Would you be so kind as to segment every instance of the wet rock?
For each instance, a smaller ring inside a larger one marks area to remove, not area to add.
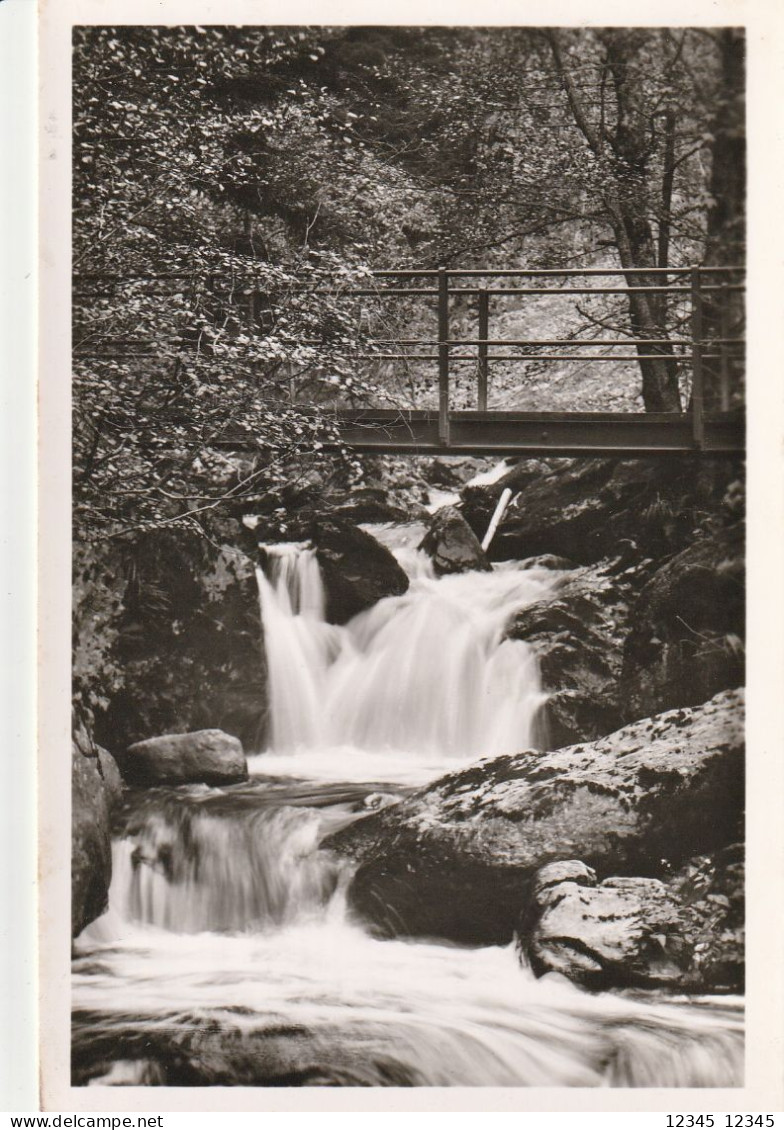
[[[518,1086],[664,1088],[743,1086],[742,1014],[738,1008],[725,1008],[712,1019],[710,1009],[687,1005],[658,1007],[644,1000],[614,1001],[612,997],[587,1008],[585,998],[562,990],[538,1009],[511,1007],[520,994],[512,991],[499,1009],[497,994],[453,983],[479,1022],[467,1027],[456,999],[447,1000],[439,986],[412,981],[408,1000],[401,991],[396,1020],[392,1014],[388,992],[370,995],[367,1008],[360,1011],[338,985],[331,994],[333,1008],[308,1007],[308,993],[291,1019],[237,1004],[211,1008],[176,1009],[126,1012],[75,1009],[72,1039],[72,1085],[161,1085],[171,1087],[278,1087],[317,1086],[374,1087]],[[496,1015],[502,1029],[492,1026]]]
[[[359,864],[350,891],[351,905],[383,934],[442,936],[470,944],[508,942],[534,873],[547,862],[578,858],[601,874],[663,877],[694,855],[712,852],[740,838],[744,778],[742,700],[741,692],[725,692],[697,709],[674,711],[635,723],[599,740],[546,753],[530,751],[479,762],[341,830],[326,842],[332,849],[351,856]]]
[[[382,488],[363,487],[354,489],[347,495],[345,500],[336,506],[329,512],[335,517],[345,522],[356,523],[372,523],[405,522],[428,512],[418,506],[412,515],[411,508],[403,509],[390,503],[387,491]]]
[[[226,784],[248,780],[247,765],[241,742],[235,737],[217,729],[209,729],[182,734],[168,734],[134,743],[119,760],[124,779],[130,784],[139,786],[191,784],[202,783],[212,785]]]
[[[163,1085],[170,1087],[403,1087],[445,1085],[455,1082],[453,1058],[442,1056],[437,1067],[434,1055],[418,1056],[403,1025],[400,1040],[395,1040],[395,1028],[387,1039],[379,1039],[379,1022],[335,1019],[307,1023],[281,1018],[277,1024],[249,1009],[225,1007],[218,1015],[207,1012],[160,1014],[152,1017],[102,1017],[75,1012],[72,1051],[72,1080],[74,1086],[105,1084]]]
[[[109,753],[95,746],[83,729],[76,732],[72,746],[72,815],[71,900],[72,936],[76,936],[92,921],[106,910],[108,903],[108,891],[111,878],[111,812],[122,791],[122,784],[116,764]]]
[[[459,491],[463,485],[482,472],[489,470],[491,464],[489,460],[484,459],[457,457],[434,458],[424,469],[424,477],[429,484],[441,489]]]
[[[349,484],[339,469],[328,476],[322,471],[317,473],[312,469],[277,491],[264,492],[252,498],[244,497],[241,506],[245,522],[252,522],[261,543],[285,540],[300,541],[309,539],[312,523],[333,516],[343,521],[355,524],[427,520],[428,483],[418,474],[413,457],[371,456],[361,456],[363,470],[360,481]]]
[[[462,494],[462,512],[476,534],[482,537],[501,492],[506,486],[519,494],[509,507],[490,548],[491,560],[520,559],[544,553],[560,555],[584,565],[617,553],[621,541],[634,542],[634,557],[658,558],[681,551],[688,543],[708,510],[723,508],[727,487],[739,478],[739,464],[728,459],[700,460],[685,456],[669,458],[665,461],[593,458],[521,462],[495,484],[465,488]]]
[[[555,972],[590,990],[628,987],[651,988],[661,987],[690,992],[743,991],[743,857],[740,845],[731,845],[720,852],[691,859],[678,874],[666,881],[643,877],[610,877],[597,884],[595,873],[582,862],[573,860],[547,865],[534,876],[531,898],[521,918],[518,946],[523,957],[537,977]]]
[[[632,590],[629,585],[608,575],[605,569],[594,566],[572,571],[561,579],[548,596],[527,606],[518,613],[506,633],[510,638],[524,640],[533,648],[539,661],[543,686],[550,696],[543,709],[541,721],[547,748],[557,748],[580,741],[591,740],[615,730],[627,720],[617,694],[623,663],[623,645],[629,630],[629,606]]]
[[[543,897],[547,891],[556,886],[566,882],[571,882],[590,887],[595,886],[597,880],[595,871],[580,860],[562,860],[542,866],[536,873],[532,882],[532,896],[535,903],[545,905]]]
[[[744,968],[745,886],[743,844],[731,844],[718,852],[693,858],[668,881],[670,893],[679,901],[682,931],[689,953],[688,985],[703,992],[742,992],[744,987]]]
[[[576,568],[576,564],[569,559],[552,554],[543,554],[528,558],[521,562],[521,568],[526,570],[543,569],[555,571],[568,571]]]
[[[392,793],[375,792],[365,796],[362,803],[363,807],[371,811],[377,811],[397,802],[398,797]]]
[[[718,692],[744,684],[743,630],[744,626],[743,535],[740,523],[727,527],[717,524],[701,534],[687,549],[659,564],[638,556],[634,565],[623,564],[623,546],[619,556],[565,573],[546,597],[521,609],[508,629],[509,637],[524,640],[536,650],[548,699],[541,718],[546,745],[552,749],[581,740],[592,740],[629,722],[661,711],[704,702]]]
[[[329,518],[313,524],[311,535],[316,551],[327,596],[327,619],[334,624],[343,624],[384,597],[401,595],[408,590],[408,577],[391,552],[365,531],[337,519]]]
[[[104,560],[84,598],[78,626],[88,694],[80,696],[90,704],[99,699],[107,704],[94,708],[95,739],[110,750],[123,749],[151,734],[192,731],[214,726],[234,735],[248,748],[263,748],[266,713],[266,671],[254,560],[228,543],[220,545],[179,530],[177,536],[154,530],[125,546],[118,562]],[[96,591],[111,599],[112,617],[95,615]]]
[[[477,538],[456,507],[448,506],[438,510],[431,520],[429,528],[419,547],[431,557],[435,571],[439,576],[470,571],[491,571],[492,568]]]
[[[609,461],[572,461],[568,469],[553,469],[540,461],[526,461],[519,464],[494,484],[466,487],[461,496],[463,514],[478,537],[483,536],[501,494],[507,487],[517,496],[509,505],[490,548],[492,560],[521,559],[548,553],[566,557],[581,563],[587,563],[605,555],[593,549],[592,536],[599,523],[594,512],[599,491],[606,484],[611,473]]]
[[[115,758],[106,750],[101,747],[96,746],[96,753],[105,790],[110,807],[112,807],[121,799],[124,788],[124,782]]]
[[[363,474],[360,488],[382,489],[385,493],[385,500],[391,505],[405,512],[410,520],[417,519],[422,509],[427,503],[429,486],[423,474],[424,469],[431,462],[427,457],[364,454],[358,457],[363,464]],[[349,489],[352,494],[359,488],[357,483]]]
[[[745,571],[744,566],[744,530],[740,521],[730,526],[713,528],[659,568],[641,590],[630,614],[634,626],[625,643],[622,692],[631,710],[646,714],[654,703],[660,709],[692,705],[722,690],[744,684]]]
[[[535,878],[532,905],[526,913],[535,915],[535,925],[522,933],[521,948],[535,976],[555,972],[586,988],[597,990],[629,986],[648,988],[681,984],[684,955],[678,905],[663,882],[654,878],[631,877],[606,879],[597,886],[589,870],[581,876],[543,885],[540,871]]]

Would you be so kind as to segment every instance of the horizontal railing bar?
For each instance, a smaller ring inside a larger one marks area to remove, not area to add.
[[[493,297],[520,296],[564,296],[621,295],[645,293],[652,294],[691,294],[691,286],[674,286],[604,287],[567,288],[553,287],[527,288],[494,288],[454,287],[450,289],[450,297],[474,297],[484,292]],[[368,297],[380,298],[413,296],[418,297],[438,297],[437,288],[377,289],[342,289],[319,287],[312,288],[305,285],[293,287],[294,293],[324,296]],[[744,284],[701,285],[700,293],[722,293],[742,291],[746,289]],[[94,291],[87,297],[111,296],[112,292],[108,290]],[[165,297],[167,293],[176,294],[178,289],[156,295]],[[131,280],[127,278],[117,280],[118,284]]]
[[[691,286],[662,286],[561,288],[553,287],[529,288],[496,288],[452,287],[449,292],[450,298],[460,296],[476,296],[484,292],[493,297],[527,295],[531,296],[604,295],[621,295],[645,293],[652,294],[691,294]],[[295,288],[296,292],[323,295],[338,295],[352,297],[373,297],[378,298],[416,296],[438,296],[438,291],[434,288],[384,289],[351,289],[339,290],[321,287],[313,289],[304,286]],[[701,293],[722,293],[746,290],[745,284],[701,285]]]
[[[695,266],[678,267],[603,268],[526,269],[446,269],[447,277],[565,277],[598,276],[671,275],[689,274]],[[431,270],[380,270],[371,272],[373,277],[437,277],[439,269]],[[745,271],[745,266],[698,266],[702,273],[727,273]]]
[[[684,421],[690,418],[689,412],[601,411],[580,411],[554,410],[536,411],[517,409],[490,409],[483,411],[472,409],[456,409],[449,412],[450,416],[457,421],[487,421],[494,420],[522,422],[609,423],[636,424],[641,427],[650,424],[669,424],[675,421]],[[403,425],[407,421],[436,421],[438,411],[434,408],[418,409],[374,406],[361,408],[340,408],[335,411],[339,418],[360,422],[365,418],[374,425],[383,423]],[[706,410],[706,422],[731,423],[740,421],[745,417],[744,409],[738,408],[729,410]]]
[[[638,339],[630,337],[623,339],[600,339],[592,340],[558,339],[450,339],[445,343],[451,346],[471,346],[476,345],[499,346],[530,346],[609,347],[672,345],[693,345],[692,339],[685,338],[669,339]],[[437,339],[389,339],[375,338],[374,341],[381,345],[413,346],[443,344]],[[745,345],[745,338],[702,338],[699,344],[708,346],[722,344]],[[313,345],[322,344],[316,339],[308,339],[304,344]]]
[[[573,288],[548,287],[532,288],[486,288],[486,292],[492,296],[515,295],[621,295],[641,293],[655,293],[682,294],[691,293],[691,287],[676,284],[671,286],[597,287]],[[721,292],[746,290],[745,284],[701,285],[700,292]],[[476,288],[456,288],[451,289],[450,294],[477,294],[481,291]]]
[[[302,292],[324,295],[334,295],[338,294],[353,297],[373,297],[404,296],[409,295],[420,296],[424,295],[437,296],[439,291],[435,288],[414,288],[402,290],[384,289],[367,290],[363,289],[349,289],[337,291],[333,288],[321,288],[312,290],[304,286],[296,289]],[[689,290],[691,288],[683,288]]]
[[[588,340],[566,339],[454,339],[447,341],[448,345],[471,345],[536,346],[602,347],[638,345],[643,346],[670,345],[692,345],[692,340],[684,338],[662,339],[639,339],[631,337],[623,339],[604,339]],[[742,339],[701,339],[701,344],[721,344],[733,342],[742,343]],[[424,344],[427,342],[415,342],[415,344]]]
[[[403,269],[399,270],[375,270],[370,272],[373,277],[396,277],[407,278],[430,277],[434,278],[438,276],[438,269],[431,270],[425,269],[414,269],[408,270]]]
[[[612,361],[667,360],[667,355],[662,353],[636,354],[630,355],[610,355],[532,354],[490,355],[487,361],[525,361],[529,360],[599,362]],[[354,360],[418,360],[431,361],[439,359],[437,354],[356,354]],[[469,361],[478,362],[478,355],[450,355],[450,362]],[[720,359],[721,354],[705,353],[703,359]],[[689,358],[674,356],[671,360],[682,361]]]
[[[519,295],[535,295],[539,296],[568,295],[593,295],[597,294],[622,295],[633,293],[691,293],[691,287],[674,285],[672,286],[651,286],[617,287],[610,288],[602,287],[566,288],[555,287],[513,288],[485,288],[489,296]],[[453,288],[452,293],[480,293],[473,288]]]
[[[497,270],[467,269],[446,269],[446,274],[451,277],[564,277],[597,276],[672,275],[688,274],[693,270],[693,266],[679,267],[597,268],[531,269],[501,269]],[[220,281],[224,276],[220,271],[210,271],[204,274],[183,272],[161,272],[153,274],[148,272],[125,273],[121,277],[128,280],[185,279],[196,281],[203,279]],[[371,270],[370,275],[375,278],[434,278],[438,276],[438,269],[401,270]],[[119,277],[115,271],[98,272],[75,272],[72,277],[73,281],[96,279],[115,279]],[[744,266],[698,266],[701,273],[734,273],[746,271]],[[330,272],[324,272],[323,277],[332,277]]]

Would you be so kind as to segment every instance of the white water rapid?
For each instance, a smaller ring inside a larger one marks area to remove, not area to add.
[[[376,805],[379,792],[399,793],[467,760],[526,747],[536,738],[536,714],[542,698],[535,661],[525,644],[504,640],[504,628],[515,611],[547,590],[554,575],[511,566],[436,581],[426,560],[413,549],[417,530],[373,530],[393,548],[412,579],[406,595],[382,601],[343,627],[326,624],[324,593],[314,552],[305,546],[273,546],[259,585],[270,681],[271,729],[267,750],[250,759],[252,778],[242,786],[161,788],[128,795],[114,845],[110,909],[77,939],[73,981],[73,1082],[91,1086],[406,1086],[725,1087],[742,1083],[742,1012],[738,1000],[668,1001],[645,994],[587,994],[554,977],[536,981],[510,947],[461,947],[429,941],[380,940],[348,911],[346,896],[352,867],[319,847],[324,837]]]
[[[508,567],[483,577],[470,573],[435,579],[428,559],[402,541],[394,550],[410,576],[410,588],[404,596],[384,599],[342,628],[325,622],[325,598],[314,550],[292,545],[271,547],[268,552],[269,579],[259,568],[258,575],[264,635],[268,659],[271,728],[268,753],[252,762],[254,772],[315,775],[343,779],[424,780],[458,762],[518,750],[536,744],[536,717],[543,700],[535,657],[526,643],[504,639],[504,631],[515,611],[541,596],[552,584],[553,574]]]

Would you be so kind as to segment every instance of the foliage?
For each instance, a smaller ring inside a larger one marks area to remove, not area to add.
[[[433,337],[432,310],[373,300],[371,269],[418,265],[678,265],[702,258],[707,241],[718,262],[715,147],[724,155],[741,130],[737,43],[710,29],[587,29],[553,32],[531,28],[81,27],[74,38],[74,387],[75,515],[79,536],[114,536],[159,527],[210,529],[216,512],[321,461],[324,442],[333,436],[332,407],[371,401],[398,405],[427,403],[434,374],[413,362],[401,371],[362,359],[403,338]],[[683,325],[683,307],[618,297],[603,314],[591,299],[570,309],[564,336],[671,336]],[[662,364],[640,362],[646,406],[675,408],[680,402],[676,359],[666,347]],[[538,391],[554,372],[569,382],[572,371],[557,367],[539,375],[534,361],[525,367]],[[456,334],[474,325],[472,307],[453,311]],[[517,362],[497,373],[510,391],[522,372]],[[360,463],[344,452],[345,474],[360,474]],[[358,283],[372,293],[360,299],[344,293]],[[742,213],[742,200],[733,199],[735,222]],[[238,438],[250,454],[236,458]],[[628,381],[628,366],[612,378]]]
[[[277,125],[257,107],[223,106],[226,79],[253,66],[278,67],[316,49],[308,32],[243,34],[236,29],[78,29],[75,50],[74,260],[76,273],[74,344],[75,513],[78,530],[114,534],[157,526],[201,525],[218,503],[235,498],[261,482],[273,484],[302,453],[317,453],[331,432],[328,413],[293,404],[295,384],[312,380],[319,399],[358,395],[369,391],[345,359],[361,339],[353,309],[336,295],[316,296],[301,285],[329,274],[342,286],[367,274],[354,255],[287,243],[274,263],[256,253],[252,222],[236,200],[247,188],[247,155],[237,150],[238,135],[272,135]],[[222,452],[240,437],[256,454],[241,466]],[[299,118],[303,130],[317,127],[305,106]]]
[[[257,748],[263,734],[265,710],[265,673],[256,587],[252,563],[241,551],[227,547],[218,549],[196,531],[157,529],[114,543],[105,541],[77,549],[74,574],[74,640],[73,691],[75,720],[113,751],[152,734],[217,726],[240,737],[247,748]]]
[[[122,608],[122,587],[116,583],[119,569],[119,558],[115,551],[107,549],[98,554],[76,544],[73,563],[73,629],[72,686],[78,724],[87,723],[91,726],[96,713],[106,709],[112,697],[123,685],[123,671],[113,651],[119,637],[118,623]]]

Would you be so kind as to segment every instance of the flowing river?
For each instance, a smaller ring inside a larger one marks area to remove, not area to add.
[[[322,580],[312,548],[294,545],[270,547],[266,574],[258,577],[269,672],[270,748],[249,758],[250,782],[228,787],[188,786],[129,793],[114,846],[109,911],[77,939],[73,980],[73,1077],[75,1085],[220,1086],[729,1086],[742,1084],[742,1017],[740,1000],[727,998],[676,1000],[644,994],[587,994],[557,978],[534,979],[511,946],[467,948],[430,941],[380,940],[346,908],[352,865],[319,848],[324,837],[377,806],[469,760],[535,746],[541,740],[536,721],[543,698],[535,659],[525,643],[503,639],[511,616],[551,587],[555,574],[510,562],[489,572],[435,579],[428,560],[415,549],[421,528],[374,528],[412,578],[407,594],[382,601],[341,628],[325,622]]]

